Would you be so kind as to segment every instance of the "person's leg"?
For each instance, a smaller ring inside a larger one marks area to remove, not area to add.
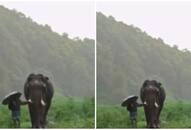
[[[16,121],[17,123],[17,128],[20,128],[20,119],[18,117]]]
[[[16,125],[16,120],[13,118],[12,120],[13,128],[17,128]]]
[[[137,128],[137,112],[133,112],[132,115],[133,124],[133,128]]]
[[[16,117],[17,124],[17,128],[20,128],[20,111],[17,111],[16,114],[17,119]]]
[[[14,111],[12,111],[12,122],[13,128],[16,128],[16,123],[17,125],[16,120],[16,112]]]
[[[135,117],[134,122],[134,128],[137,128],[137,119]]]
[[[131,127],[134,128],[135,128],[135,120],[133,116],[130,117],[131,123]]]
[[[14,123],[15,121],[14,125],[15,123],[15,128],[20,128],[20,111],[15,111],[14,114]]]
[[[131,125],[132,129],[133,127],[133,119],[132,112],[129,112],[130,119]]]
[[[135,128],[137,128],[137,114],[136,112],[135,119]]]
[[[131,119],[131,127],[133,128],[134,127],[133,124],[133,119]]]

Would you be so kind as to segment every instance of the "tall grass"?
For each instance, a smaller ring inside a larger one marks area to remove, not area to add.
[[[82,99],[74,98],[55,97],[52,102],[52,104],[48,114],[48,128],[94,128],[94,100],[93,98],[89,98],[87,97]],[[12,128],[11,112],[9,111],[7,106],[1,105],[0,106],[0,128]],[[27,106],[22,106],[21,109],[21,128],[30,128],[31,126],[30,118]]]
[[[168,101],[170,102],[166,102],[163,109],[160,117],[161,123],[161,127],[164,128],[191,128],[191,104],[190,102],[178,101]],[[128,111],[124,108],[120,106],[110,105],[99,105],[97,108],[97,127],[100,128],[131,128],[130,120]],[[145,128],[146,126],[146,124],[144,112],[143,108],[139,108],[138,110],[138,114],[137,123],[138,128]]]

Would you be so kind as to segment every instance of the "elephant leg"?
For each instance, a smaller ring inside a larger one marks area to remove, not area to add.
[[[157,115],[156,124],[156,128],[160,128],[160,124],[159,115],[161,114]]]
[[[161,104],[161,108],[160,106],[159,111],[157,117],[157,128],[160,128],[160,114],[163,107],[163,104]]]
[[[48,123],[47,122],[47,118],[46,118],[48,113],[49,107],[50,109],[51,102],[49,103],[47,103],[47,105],[45,109],[45,111],[43,115],[43,121],[44,127],[46,127]]]
[[[32,128],[35,128],[35,121],[34,123],[35,119],[34,121],[34,115],[33,111],[34,111],[32,107],[33,106],[29,106],[29,110],[31,121]]]
[[[145,108],[145,115],[146,119],[147,127],[148,128],[150,124],[149,123],[149,116],[147,110]]]
[[[44,119],[43,116],[43,114],[40,118],[40,124],[41,128],[45,128],[44,122],[43,119]]]

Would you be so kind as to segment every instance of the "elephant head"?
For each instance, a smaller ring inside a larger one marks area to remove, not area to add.
[[[32,126],[34,128],[45,128],[46,122],[46,116],[51,103],[51,101],[53,94],[53,87],[48,78],[44,76],[41,74],[30,74],[27,79],[24,88],[24,92],[26,100],[28,100],[29,104],[29,108],[31,120]]]
[[[141,94],[140,92],[142,103],[143,101],[144,107],[145,115],[147,123],[147,127],[152,128],[158,128],[160,127],[160,123],[159,119],[160,113],[163,107],[163,105],[165,98],[165,92],[163,88],[162,86],[161,88],[161,83],[158,82],[154,80],[151,81],[147,80],[143,83],[143,85],[141,89]]]

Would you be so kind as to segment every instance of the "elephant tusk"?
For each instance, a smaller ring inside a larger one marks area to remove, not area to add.
[[[159,106],[156,102],[155,102],[154,104],[157,109]]]
[[[30,99],[27,101],[30,103],[32,103],[32,100]]]
[[[147,105],[147,102],[145,100],[143,104],[146,105]]]
[[[43,99],[41,99],[41,103],[44,107],[46,104]]]

